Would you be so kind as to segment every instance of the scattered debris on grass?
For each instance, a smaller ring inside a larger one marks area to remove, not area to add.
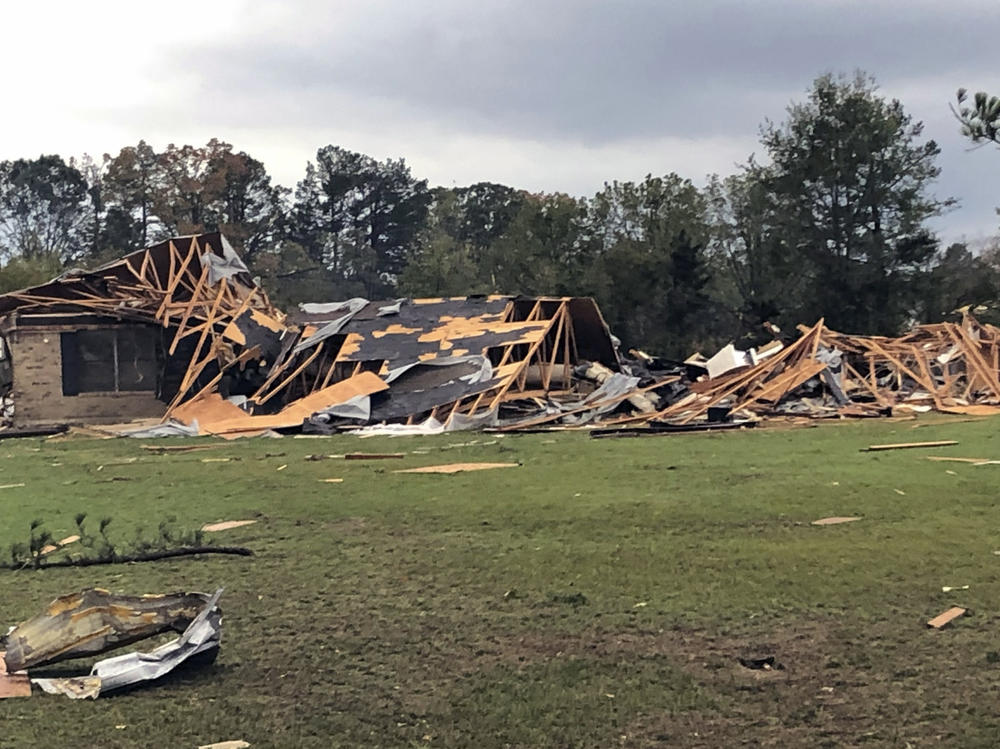
[[[0,489],[4,489],[17,488],[25,487],[25,483],[14,483],[10,484],[0,485]]]
[[[777,662],[775,656],[772,655],[761,658],[748,658],[738,657],[738,662],[744,667],[753,670],[762,670],[766,671],[777,670],[784,670],[784,665]]]
[[[396,470],[394,473],[417,473],[450,474],[466,471],[474,471],[512,467],[518,467],[520,463],[454,463],[450,464],[438,465]]]
[[[320,482],[327,483],[341,483],[345,480],[342,478],[326,478],[324,479],[319,479]]]
[[[210,744],[200,745],[197,749],[248,749],[252,745],[244,740],[229,740]]]
[[[43,546],[40,552],[43,556],[49,554],[69,545],[77,542],[81,540],[81,536],[78,534],[74,534],[56,542]]]
[[[957,607],[952,607],[927,622],[928,627],[936,629],[940,629],[946,626],[954,620],[966,614],[968,609]]]
[[[945,593],[961,590],[969,590],[970,586],[967,584],[962,586],[942,586],[941,590]]]
[[[369,460],[392,459],[401,459],[405,457],[405,453],[349,453],[343,456],[345,460]]]

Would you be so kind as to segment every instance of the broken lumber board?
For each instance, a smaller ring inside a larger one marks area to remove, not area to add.
[[[188,417],[199,419],[199,427],[202,432],[220,436],[242,432],[298,427],[313,414],[335,405],[340,404],[360,395],[368,395],[388,389],[389,385],[372,372],[362,372],[354,376],[317,391],[290,403],[276,414],[266,415],[251,415],[244,412],[231,418],[218,419],[202,419],[195,408],[188,412]]]
[[[907,443],[895,443],[889,444],[871,445],[866,448],[861,448],[861,451],[881,451],[888,450],[950,446],[960,444],[956,441],[952,440],[943,440],[941,441],[915,442]]]
[[[215,532],[222,531],[245,526],[256,523],[256,520],[237,520],[233,521],[223,521],[202,525],[201,530],[205,532]]]
[[[406,457],[406,453],[349,453],[343,456],[345,460],[367,460],[390,459],[400,459]]]
[[[993,459],[985,458],[951,457],[952,456],[925,456],[926,460],[945,462],[954,462],[975,464],[988,463]]]
[[[832,525],[857,521],[862,518],[858,516],[833,516],[812,521],[811,525],[820,526]]]
[[[953,607],[933,618],[927,622],[927,626],[936,629],[941,629],[955,619],[967,613],[967,609],[959,607]]]
[[[70,427],[65,424],[60,425],[48,426],[42,426],[31,428],[10,428],[0,429],[0,439],[42,436],[49,436],[66,432]]]
[[[759,422],[750,420],[749,421],[673,424],[656,422],[650,422],[644,427],[592,429],[588,432],[591,438],[662,436],[696,432],[736,430],[747,428],[755,428]],[[542,431],[553,431],[551,430],[538,430]]]
[[[425,473],[450,474],[465,471],[471,471],[484,470],[497,468],[518,467],[519,463],[455,463],[453,464],[448,464],[428,466],[408,469],[402,469],[394,471],[394,473]]]
[[[215,443],[213,444],[185,445],[169,445],[163,446],[142,444],[141,449],[159,453],[165,453],[186,452],[219,448],[229,446],[224,443]]]

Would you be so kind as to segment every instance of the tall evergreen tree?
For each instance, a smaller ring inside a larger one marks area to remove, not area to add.
[[[934,141],[921,141],[923,125],[912,120],[898,101],[881,98],[873,80],[859,73],[853,79],[825,75],[816,80],[806,102],[790,106],[787,119],[782,125],[766,124],[761,138],[772,163],[757,174],[773,202],[774,231],[779,251],[793,264],[795,285],[790,303],[806,321],[825,316],[829,325],[850,331],[892,334],[911,321],[918,304],[918,277],[923,266],[936,250],[937,240],[926,224],[954,201],[936,199],[929,190],[940,171],[935,162],[940,150]]]

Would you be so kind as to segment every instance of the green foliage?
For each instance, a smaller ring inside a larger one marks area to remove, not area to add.
[[[87,189],[86,179],[80,171],[57,155],[46,155],[33,159],[22,159],[0,162],[0,259],[15,257],[31,259],[53,255],[64,261],[76,259],[84,254]]]
[[[695,348],[708,345],[713,336],[713,303],[708,294],[710,267],[704,247],[709,231],[706,199],[689,181],[674,173],[660,177],[647,176],[642,183],[610,183],[592,200],[588,221],[588,230],[594,261],[587,273],[588,283],[613,331],[628,346],[637,346],[664,355],[684,358]]]
[[[170,516],[160,522],[155,536],[147,536],[142,526],[138,526],[131,544],[117,545],[108,534],[114,518],[106,515],[100,519],[96,536],[89,531],[86,522],[87,512],[80,512],[73,516],[79,547],[74,544],[66,547],[72,560],[94,560],[111,563],[121,561],[125,557],[180,548],[206,545],[206,537],[201,529],[184,529],[178,526],[176,516]],[[28,543],[14,542],[9,545],[10,567],[16,569],[31,566],[37,569],[45,566],[43,549],[57,546],[53,534],[45,528],[42,520],[35,518],[29,525]],[[73,553],[79,548],[83,550],[82,554]],[[51,548],[48,553],[55,553]]]
[[[414,179],[403,159],[379,161],[365,155],[334,146],[326,146],[318,150],[315,164],[308,163],[305,176],[296,188],[290,218],[290,238],[305,248],[311,258],[331,271],[338,281],[361,284],[367,298],[380,298],[390,293],[405,265],[406,258],[423,226],[431,199],[426,180]],[[345,289],[334,287],[329,290],[333,298]]]
[[[964,243],[955,243],[936,255],[926,274],[921,318],[929,322],[935,322],[952,317],[957,309],[964,307],[975,308],[977,317],[985,321],[994,321],[996,311],[991,311],[1000,301],[1000,270],[995,253],[991,251],[975,256]]]
[[[58,255],[48,253],[36,257],[18,256],[13,258],[0,268],[0,293],[5,293],[44,283],[60,274],[64,270]]]
[[[964,136],[976,143],[987,141],[1000,145],[1000,97],[990,95],[982,91],[976,93],[970,106],[968,102],[968,92],[964,87],[957,90],[956,97],[958,108],[952,107],[953,111],[961,124],[961,131]]]
[[[772,164],[753,170],[772,202],[769,217],[781,251],[795,260],[787,301],[800,318],[810,322],[824,316],[829,326],[851,332],[895,334],[910,321],[918,303],[917,283],[921,267],[935,254],[937,242],[925,223],[955,202],[933,198],[928,190],[940,171],[935,162],[940,150],[934,141],[921,142],[922,123],[912,121],[898,101],[882,99],[873,80],[859,73],[851,79],[826,75],[816,80],[806,102],[789,106],[787,121],[780,126],[769,123],[762,130],[762,141]]]

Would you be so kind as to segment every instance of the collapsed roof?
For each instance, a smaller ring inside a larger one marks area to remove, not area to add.
[[[798,339],[778,338],[756,350],[740,351],[729,345],[709,359],[693,357],[684,363],[666,362],[633,350],[634,359],[622,359],[595,302],[590,298],[485,296],[371,302],[363,299],[303,305],[289,316],[274,307],[225,238],[217,233],[171,239],[90,271],[72,271],[46,284],[0,296],[0,319],[15,326],[41,320],[75,326],[85,321],[141,323],[162,335],[162,365],[156,395],[164,402],[163,421],[183,425],[181,432],[235,437],[289,428],[326,432],[386,423],[398,430],[437,431],[485,426],[507,429],[595,426],[673,429],[745,423],[773,415],[817,417],[879,415],[898,409],[1000,414],[1000,330],[964,314],[961,322],[919,326],[901,338],[850,336],[829,330],[821,321],[811,328],[800,326]]]
[[[315,412],[356,422],[437,420],[440,424],[495,423],[500,406],[507,401],[571,389],[573,367],[581,361],[594,361],[618,370],[618,356],[609,331],[594,301],[586,298],[519,298],[499,296],[397,301],[383,304],[354,299],[343,303],[306,305],[291,319],[274,307],[225,238],[217,233],[171,239],[90,271],[73,271],[42,285],[0,296],[0,315],[62,319],[86,316],[159,325],[164,331],[165,362],[159,396],[168,404],[163,417],[199,422],[200,431],[246,433],[284,426],[298,426]]]

